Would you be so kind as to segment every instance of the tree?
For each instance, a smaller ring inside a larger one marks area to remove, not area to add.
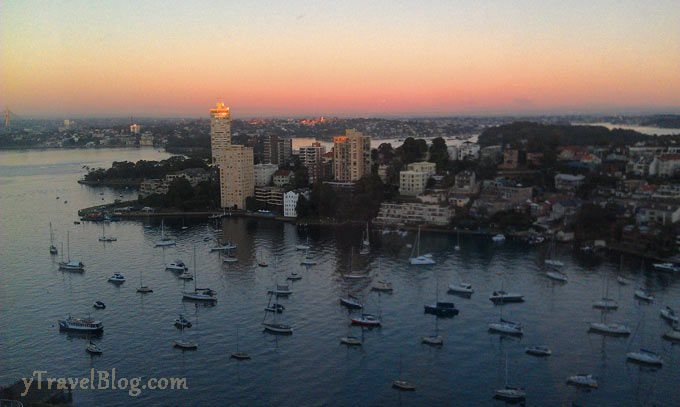
[[[427,142],[423,139],[417,139],[417,140],[412,137],[408,137],[401,146],[396,149],[403,163],[406,164],[412,163],[423,159],[427,151]]]
[[[436,170],[439,174],[447,168],[449,159],[447,146],[445,140],[440,137],[436,137],[432,142],[432,144],[429,149],[429,162],[432,162],[436,164]]]
[[[294,177],[293,184],[294,188],[305,188],[309,185],[308,178],[309,177],[307,168],[303,166],[299,166],[294,173]]]
[[[304,195],[300,194],[297,201],[296,206],[296,211],[298,218],[305,218],[309,217],[310,213],[310,204],[306,197]]]

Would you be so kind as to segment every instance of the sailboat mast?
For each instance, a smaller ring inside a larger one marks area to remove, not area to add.
[[[506,349],[505,362],[505,386],[507,389],[508,383],[508,358],[507,351]]]
[[[197,278],[196,259],[196,248],[194,243],[193,250],[193,257],[194,277],[194,291],[196,294],[197,290],[197,281],[196,283]]]
[[[69,263],[70,261],[70,232],[67,231],[67,253],[68,251],[67,257]]]
[[[49,225],[50,231],[50,245],[53,246],[53,238],[52,225],[50,221]]]

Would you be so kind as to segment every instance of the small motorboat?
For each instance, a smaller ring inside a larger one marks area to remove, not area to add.
[[[279,304],[270,304],[265,307],[265,311],[272,312],[282,313],[285,309],[285,308],[283,305]]]
[[[450,317],[458,315],[459,311],[452,302],[439,302],[439,301],[434,304],[430,305],[424,305],[424,313],[431,314],[442,317]]]
[[[76,225],[80,225],[82,223],[79,221],[74,221],[73,223]]]
[[[108,278],[109,283],[110,282],[117,283],[119,284],[125,282],[125,277],[121,274],[117,272],[115,274]]]
[[[413,384],[406,381],[400,380],[394,380],[392,383],[392,387],[399,390],[406,391],[415,391],[415,387]]]
[[[507,239],[506,238],[503,234],[498,234],[492,237],[492,241],[498,243],[503,242]]]
[[[367,278],[369,276],[366,274],[344,274],[341,276],[345,279],[354,280]]]
[[[173,263],[166,264],[166,270],[179,271],[184,271],[188,270],[188,268],[182,260],[178,259]]]
[[[192,326],[192,323],[188,320],[181,315],[183,314],[179,314],[178,318],[175,319],[174,325],[179,328],[188,328]]]
[[[664,333],[663,338],[672,341],[680,341],[680,327],[676,324],[671,330]]]
[[[94,308],[99,309],[104,309],[106,308],[105,304],[101,301],[95,301],[93,305]]]
[[[357,317],[351,318],[351,323],[356,325],[367,326],[380,326],[381,322],[379,318],[371,314],[362,314],[361,316]]]
[[[302,279],[302,275],[294,271],[287,276],[287,280],[296,281],[300,280]]]
[[[187,280],[191,280],[193,279],[193,275],[191,272],[185,271],[183,272],[177,276],[180,279]]]
[[[497,291],[493,291],[492,295],[489,298],[492,302],[497,303],[520,302],[524,301],[523,295],[516,293],[509,293],[502,290]]]
[[[661,271],[665,271],[674,272],[680,271],[680,267],[679,267],[672,263],[655,263],[651,265],[656,269]]]
[[[391,283],[383,280],[379,280],[374,283],[374,284],[371,289],[374,291],[382,292],[386,292],[390,293],[393,292],[393,288]]]
[[[625,325],[617,323],[611,323],[597,322],[590,324],[590,331],[603,334],[609,335],[622,336],[626,336],[631,334],[630,328]]]
[[[603,309],[616,309],[618,308],[618,304],[616,300],[609,298],[602,298],[602,299],[594,303],[593,306],[594,308]]]
[[[643,289],[639,289],[634,291],[634,297],[641,300],[648,302],[652,302],[655,298],[649,294],[644,290]]]
[[[546,356],[551,356],[552,354],[551,350],[545,346],[531,346],[526,348],[526,353],[535,356],[545,357]]]
[[[448,286],[448,292],[450,293],[471,295],[474,291],[472,285],[468,283],[460,283],[456,285],[452,284]]]
[[[137,288],[136,291],[140,293],[152,293],[153,291],[150,287],[146,286],[141,286]]]
[[[548,271],[547,273],[546,271],[546,276],[551,279],[560,282],[567,282],[568,280],[567,276],[562,273],[555,271]]]
[[[499,322],[493,323],[489,323],[488,326],[489,331],[503,334],[512,335],[523,335],[523,328],[521,324],[506,320],[501,318]]]
[[[348,297],[340,299],[340,304],[348,308],[353,309],[359,309],[363,308],[363,306],[359,299],[351,295],[348,295]]]
[[[412,265],[432,265],[436,264],[436,263],[432,255],[433,254],[425,254],[415,257],[409,258],[409,263]]]
[[[309,246],[305,244],[300,244],[302,245],[296,245],[296,250],[309,250],[310,248]]]
[[[102,236],[98,238],[99,241],[104,242],[112,242],[117,241],[117,238],[109,236]]]
[[[423,336],[421,342],[424,344],[435,346],[442,346],[443,344],[443,340],[441,336],[437,335],[432,335],[428,336]]]
[[[617,282],[621,285],[629,285],[631,282],[632,281],[626,278],[621,276],[617,276]]]
[[[103,353],[102,349],[91,341],[89,341],[89,343],[86,348],[86,351],[91,354],[95,354],[98,355]]]
[[[293,330],[291,326],[285,324],[277,323],[263,323],[263,324],[265,331],[267,331],[271,333],[280,334],[292,334]]]
[[[176,339],[178,340],[174,340],[174,347],[179,348],[185,350],[195,350],[198,348],[198,344],[192,341],[183,339]]]
[[[660,356],[656,353],[646,349],[640,349],[640,352],[631,352],[627,353],[627,360],[635,363],[646,364],[644,365],[663,366],[663,361]]]
[[[342,337],[340,341],[341,343],[342,344],[350,346],[361,346],[362,344],[360,340],[356,337],[352,336],[348,336],[346,337]]]
[[[672,323],[678,323],[679,319],[678,315],[677,315],[673,309],[668,306],[660,310],[661,317],[668,321]]]
[[[275,289],[269,290],[268,289],[268,294],[274,294],[278,296],[288,296],[292,294],[293,293],[292,291],[287,284],[283,285],[284,284],[277,284]]]
[[[598,386],[597,380],[593,378],[591,374],[577,374],[567,378],[567,384],[592,388],[597,388]]]
[[[523,388],[519,388],[506,385],[503,389],[499,389],[495,390],[494,397],[498,399],[503,400],[510,402],[518,402],[524,400],[526,397],[526,392]]]

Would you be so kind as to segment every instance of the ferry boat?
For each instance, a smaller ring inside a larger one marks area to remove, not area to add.
[[[58,320],[59,325],[62,330],[81,332],[102,332],[104,327],[101,321],[95,320],[89,317],[87,318],[79,318],[68,315],[66,318]]]

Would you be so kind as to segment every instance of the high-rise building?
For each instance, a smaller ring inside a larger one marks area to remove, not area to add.
[[[130,132],[133,134],[139,134],[141,129],[141,126],[137,124],[134,124],[130,125]]]
[[[231,126],[230,109],[224,105],[225,104],[220,102],[216,104],[216,108],[210,109],[210,127],[212,164],[219,163],[222,150],[231,145]]]
[[[290,158],[292,154],[292,139],[288,138],[284,138],[274,135],[270,135],[265,139],[264,146],[264,159],[265,163],[278,164],[285,164]]]
[[[314,142],[311,146],[304,146],[300,148],[299,155],[302,165],[306,167],[308,171],[308,178],[310,183],[314,183],[321,179],[325,176],[324,171],[324,157],[326,152],[325,147],[318,142]]]
[[[339,136],[334,138],[334,176],[336,181],[351,182],[357,181],[365,175],[370,174],[371,168],[371,136],[365,136],[360,132],[354,129],[346,129],[346,136]]]
[[[218,163],[220,172],[220,181],[221,207],[226,208],[245,209],[246,205],[246,198],[254,195],[253,152],[253,148],[240,145],[230,145],[220,150],[218,156],[220,160]]]

